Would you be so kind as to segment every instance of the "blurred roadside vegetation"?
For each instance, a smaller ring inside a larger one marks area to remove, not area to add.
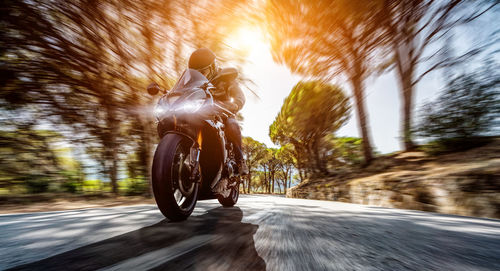
[[[418,83],[431,72],[446,68],[451,69],[460,64],[469,64],[480,57],[493,60],[498,59],[499,28],[492,23],[498,16],[498,1],[463,1],[445,0],[441,1],[387,0],[363,1],[338,0],[334,1],[324,0],[281,0],[267,2],[261,16],[266,23],[274,60],[285,65],[294,73],[327,81],[343,81],[350,87],[362,141],[364,164],[368,165],[373,158],[373,146],[366,103],[367,80],[393,70],[400,95],[401,105],[401,143],[405,151],[415,150],[414,117],[414,97]],[[465,30],[476,23],[474,31],[469,31],[475,41],[469,44],[454,41],[457,30]]]
[[[432,140],[420,148],[431,154],[437,154],[456,151],[461,151],[484,145],[491,142],[500,132],[500,67],[489,61],[476,70],[457,74],[451,74],[445,88],[436,99],[423,105],[421,109],[420,120],[415,130],[416,135]]]
[[[154,145],[157,140],[152,113],[154,100],[143,91],[149,82],[154,81],[168,88],[186,65],[186,58],[194,48],[208,47],[216,52],[222,62],[231,59],[237,66],[243,58],[227,49],[223,42],[244,17],[242,11],[250,1],[141,1],[89,0],[65,1],[26,1],[8,0],[2,2],[0,21],[0,107],[1,147],[0,189],[14,193],[39,193],[49,191],[64,191],[73,193],[106,192],[117,194],[149,194],[149,173]],[[60,153],[60,144],[72,147],[68,152],[81,152],[77,161]],[[90,159],[96,166],[85,171],[81,164],[89,164]],[[90,171],[91,176],[99,176],[100,180],[88,180],[84,173]]]
[[[274,60],[306,78],[294,87],[269,129],[270,138],[278,147],[270,147],[249,137],[242,139],[250,172],[240,190],[247,193],[285,193],[290,187],[307,179],[331,175],[344,169],[361,170],[376,157],[366,107],[367,80],[393,70],[401,99],[401,143],[406,151],[415,150],[418,138],[430,143],[421,147],[430,153],[457,150],[467,142],[477,143],[499,133],[498,57],[498,28],[481,28],[492,30],[478,38],[471,48],[453,48],[453,31],[476,22],[483,17],[498,14],[498,1],[420,1],[402,0],[353,1],[341,0],[332,1],[286,0],[266,1],[124,0],[72,0],[5,0],[0,9],[0,194],[60,192],[82,194],[109,193],[127,195],[151,195],[149,185],[151,160],[157,138],[152,113],[153,100],[143,89],[152,80],[168,88],[186,66],[186,58],[194,48],[207,47],[216,52],[222,62],[232,60],[237,66],[244,63],[245,57],[225,45],[225,41],[243,24],[258,24],[267,34]],[[444,78],[448,83],[441,96],[424,107],[419,115],[418,123],[414,125],[414,97],[418,83],[428,74],[439,69],[450,71]],[[335,132],[346,123],[355,110],[361,137],[338,137]],[[474,71],[466,64],[481,57],[491,60],[484,67]],[[331,82],[345,82],[353,95],[348,95],[341,85]],[[89,159],[96,165],[88,169]],[[460,74],[453,70],[466,70]]]

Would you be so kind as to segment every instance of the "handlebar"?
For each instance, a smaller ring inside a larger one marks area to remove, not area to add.
[[[213,104],[216,109],[217,110],[226,115],[226,117],[234,116],[234,113],[233,113],[227,109],[220,105],[216,102],[213,103]]]
[[[216,88],[210,83],[206,83],[206,84],[201,87],[201,88],[205,90],[205,92],[207,95],[212,100],[214,108],[214,110],[221,113],[225,115],[225,117],[230,117],[235,115],[235,114],[219,104],[213,97],[213,93],[211,92]]]

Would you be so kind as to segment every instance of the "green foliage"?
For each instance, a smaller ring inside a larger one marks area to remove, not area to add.
[[[276,153],[276,157],[279,162],[279,179],[284,188],[285,194],[287,189],[291,186],[293,169],[296,168],[296,164],[295,151],[293,145],[287,144],[278,149]]]
[[[258,165],[265,157],[267,148],[265,144],[253,139],[254,138],[248,137],[243,137],[242,142],[242,149],[248,166],[250,170],[255,169]]]
[[[248,1],[149,1],[66,1],[62,0],[46,1],[37,0],[29,1],[8,0],[3,2],[0,20],[0,111],[22,112],[20,118],[32,120],[35,125],[39,119],[57,125],[70,139],[82,144],[92,158],[99,162],[100,170],[110,181],[113,192],[118,193],[118,171],[121,164],[120,157],[129,152],[137,153],[136,175],[148,176],[152,150],[156,137],[150,107],[152,100],[144,91],[145,86],[153,80],[167,87],[171,78],[175,78],[186,66],[185,57],[194,48],[203,46],[209,47],[222,57],[230,55],[224,53],[224,40],[231,34],[233,25],[245,16],[237,16]],[[73,186],[69,181],[66,188],[73,192]],[[238,61],[242,59],[230,58]]]
[[[283,165],[292,165],[292,166],[296,164],[296,159],[294,153],[295,152],[294,148],[292,144],[285,144],[279,149],[278,150],[276,154],[277,159],[280,160]]]
[[[0,160],[1,164],[0,169],[0,186],[9,190],[15,193],[23,192],[34,193],[40,193],[50,191],[63,191],[74,193],[80,191],[81,183],[85,177],[82,164],[72,157],[72,149],[67,147],[61,147],[66,144],[61,141],[62,135],[53,131],[34,129],[34,125],[22,122],[16,123],[10,122],[6,120],[2,120],[3,127],[4,131],[0,131]],[[19,191],[19,187],[24,187],[25,191]]]
[[[270,136],[273,141],[282,145],[291,144],[294,148],[293,152],[299,169],[303,169],[309,172],[327,174],[326,166],[322,158],[323,154],[319,153],[324,141],[324,137],[335,132],[348,120],[350,112],[349,100],[344,93],[339,87],[317,81],[312,81],[306,82],[300,81],[292,90],[290,94],[285,100],[280,112],[273,123],[270,127]]]
[[[296,161],[294,157],[294,147],[289,144],[285,145],[278,149],[274,148],[267,148],[266,145],[249,137],[243,137],[243,151],[249,168],[250,174],[246,176],[243,184],[242,191],[247,193],[256,192],[265,192],[269,193],[280,192],[285,192],[292,182],[292,176],[293,172],[296,167]],[[282,186],[284,189],[280,190]]]
[[[284,102],[281,110],[270,128],[270,136],[274,143],[284,144],[298,142],[307,142],[324,136],[337,130],[348,120],[350,111],[349,100],[344,93],[339,87],[317,81],[301,81],[294,87],[289,95]]]
[[[80,187],[81,187],[81,184],[73,181],[67,181],[62,184],[62,187],[64,191],[69,193],[73,193],[73,194],[78,192]]]
[[[33,194],[47,192],[49,189],[49,185],[50,181],[47,177],[38,175],[29,175],[27,180],[26,178],[25,183],[28,193],[35,193]]]
[[[311,76],[329,81],[334,78],[342,75],[349,81],[354,97],[360,130],[363,140],[364,156],[366,164],[372,160],[372,153],[369,128],[365,105],[364,81],[377,64],[377,54],[378,48],[383,41],[382,28],[383,16],[380,16],[383,1],[350,1],[346,0],[332,1],[325,0],[309,1],[277,0],[279,1],[268,1],[264,12],[270,34],[272,51],[274,59],[281,63],[285,64],[294,72],[307,76]],[[324,166],[321,171],[325,171]]]
[[[266,180],[266,176],[263,171],[257,171],[253,173],[251,177],[251,186],[253,190],[253,191],[262,193],[266,192],[266,186],[267,182]]]
[[[442,68],[455,66],[462,63],[467,63],[489,47],[497,51],[496,45],[498,41],[498,28],[485,26],[479,31],[480,35],[476,35],[472,32],[474,43],[474,47],[469,48],[460,40],[459,48],[462,54],[455,56],[450,48],[452,34],[455,29],[470,23],[481,17],[498,4],[493,1],[462,1],[444,0],[440,1],[425,0],[421,1],[385,1],[382,11],[379,15],[384,32],[381,36],[384,42],[377,45],[386,56],[390,63],[386,68],[394,68],[403,107],[401,121],[402,121],[401,138],[406,150],[414,149],[412,127],[415,90],[419,81],[432,71]]]
[[[442,93],[435,101],[425,104],[422,108],[422,116],[417,129],[417,134],[425,138],[428,138],[436,140],[428,147],[437,152],[456,149],[461,149],[474,146],[474,142],[480,143],[476,137],[487,135],[493,135],[499,132],[498,127],[498,123],[500,116],[500,75],[497,70],[486,67],[479,71],[473,73],[460,75],[452,78]]]
[[[110,191],[104,188],[106,188],[107,184],[98,179],[96,180],[87,180],[83,181],[82,186],[82,191],[84,192],[91,193],[95,193],[104,191],[105,192]]]
[[[144,195],[148,193],[149,185],[149,183],[143,178],[128,178],[124,180],[119,182],[120,188],[120,189],[125,195],[130,196]]]
[[[242,137],[242,149],[247,165],[249,169],[249,174],[246,179],[246,187],[247,193],[250,193],[253,182],[252,181],[252,175],[255,174],[258,169],[263,162],[266,157],[267,153],[267,148],[265,144],[258,141],[250,137]]]
[[[34,193],[39,193],[47,191],[49,187],[49,181],[58,182],[65,178],[61,174],[61,166],[56,152],[54,150],[53,143],[61,136],[54,132],[43,130],[34,130],[31,125],[20,125],[17,127],[13,125],[12,130],[0,131],[0,161],[1,165],[0,170],[0,187],[10,188],[19,185],[25,185],[28,191]]]
[[[451,152],[464,151],[473,148],[482,146],[492,142],[494,139],[494,137],[486,137],[481,137],[457,138],[450,138],[436,139],[429,142],[420,146],[419,145],[419,149],[431,155],[436,155],[443,154]]]
[[[61,186],[61,187],[65,192],[72,193],[77,193],[82,191],[82,186],[85,176],[82,171],[81,164],[77,164],[81,167],[78,167],[74,170],[67,170],[60,173],[64,176],[64,180]]]
[[[348,166],[359,165],[363,162],[362,142],[362,138],[352,137],[338,137],[330,136],[329,139],[333,152],[329,159],[336,161],[332,164],[338,164],[335,162],[340,162],[341,166],[347,165]]]

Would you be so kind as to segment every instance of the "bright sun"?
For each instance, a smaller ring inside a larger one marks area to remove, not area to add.
[[[227,40],[227,44],[234,49],[246,55],[253,55],[257,54],[260,55],[268,51],[268,48],[263,36],[259,29],[255,27],[249,27],[245,26],[237,29],[234,34]]]

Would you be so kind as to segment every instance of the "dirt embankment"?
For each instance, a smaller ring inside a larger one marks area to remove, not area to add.
[[[329,200],[381,206],[429,211],[452,214],[472,216],[500,218],[500,138],[493,142],[481,147],[457,153],[435,156],[429,156],[422,152],[403,152],[379,158],[370,166],[364,169],[339,172],[334,176],[321,179],[308,180],[287,191],[287,197]]]

